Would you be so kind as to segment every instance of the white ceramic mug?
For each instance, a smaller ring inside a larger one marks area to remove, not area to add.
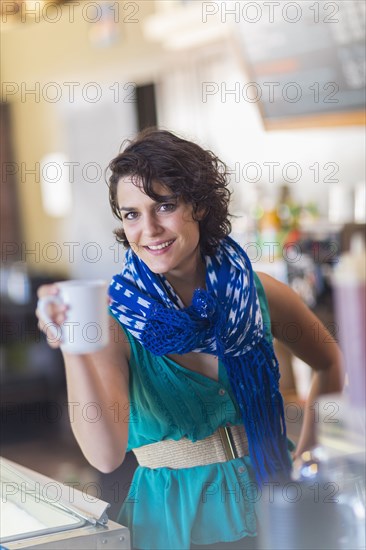
[[[108,344],[109,337],[107,295],[107,282],[100,280],[72,280],[55,283],[60,292],[56,295],[43,296],[38,303],[38,309],[43,320],[48,324],[47,333],[49,337],[55,341],[61,340],[61,350],[71,354],[77,354],[92,353],[101,349]],[[49,316],[47,312],[47,307],[50,303],[67,305],[66,318],[61,326],[56,325]]]

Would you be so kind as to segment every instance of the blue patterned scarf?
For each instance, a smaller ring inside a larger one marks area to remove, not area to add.
[[[288,477],[291,467],[291,462],[288,454],[283,404],[279,388],[279,369],[272,345],[265,337],[261,310],[253,278],[253,272],[249,258],[239,245],[228,236],[220,244],[214,256],[205,256],[207,290],[195,289],[191,306],[185,307],[171,285],[163,275],[155,274],[129,249],[126,256],[123,272],[113,278],[109,291],[111,300],[110,310],[117,320],[152,353],[159,356],[173,353],[184,354],[193,351],[217,355],[226,368],[231,387],[241,412],[248,440],[251,460],[259,483],[277,477]]]

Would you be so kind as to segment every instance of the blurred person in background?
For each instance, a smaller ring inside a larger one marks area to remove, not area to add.
[[[143,550],[207,548],[238,549],[257,548],[257,536],[261,523],[249,488],[272,479],[289,480],[292,460],[315,444],[315,422],[311,406],[318,395],[341,390],[341,361],[338,347],[318,320],[290,288],[263,273],[255,273],[245,252],[230,236],[228,176],[225,165],[212,153],[167,131],[148,129],[140,134],[110,163],[109,194],[112,211],[122,224],[115,235],[127,250],[122,272],[114,277],[109,288],[110,312],[110,344],[94,354],[76,355],[64,354],[69,402],[96,402],[103,412],[98,422],[90,423],[81,415],[82,407],[74,411],[73,432],[87,460],[103,473],[111,472],[123,462],[127,451],[133,450],[139,463],[127,498],[122,506],[118,520],[131,530],[133,548]],[[314,372],[312,388],[306,405],[302,430],[296,449],[286,436],[283,402],[279,390],[279,366],[272,347],[272,338],[280,340],[297,356],[310,365]],[[50,306],[53,321],[60,326],[68,316],[66,306]],[[300,338],[290,342],[284,327],[289,323],[297,325]],[[57,285],[40,286],[38,297],[58,293]],[[48,335],[46,325],[38,313],[40,328],[47,334],[51,347],[59,346]]]

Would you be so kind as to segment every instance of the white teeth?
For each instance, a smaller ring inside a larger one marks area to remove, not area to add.
[[[170,245],[173,241],[168,241],[159,245],[153,246],[154,245],[148,246],[149,249],[154,250],[159,250],[165,248]]]

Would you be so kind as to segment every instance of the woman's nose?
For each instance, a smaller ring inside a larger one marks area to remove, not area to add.
[[[148,236],[160,234],[162,230],[162,228],[156,216],[152,215],[147,215],[144,221],[144,231]]]

